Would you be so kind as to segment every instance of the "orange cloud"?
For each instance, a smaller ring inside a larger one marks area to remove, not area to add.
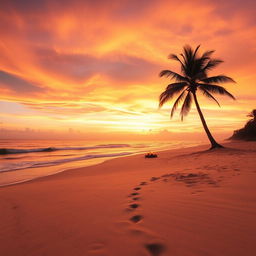
[[[179,70],[175,63],[170,62],[166,57],[170,52],[179,53],[184,44],[189,43],[195,46],[201,43],[203,50],[216,49],[216,55],[226,61],[216,72],[228,74],[237,81],[237,85],[231,85],[227,87],[238,99],[237,103],[221,98],[222,110],[218,109],[214,103],[200,97],[209,125],[217,129],[220,121],[226,129],[241,125],[244,121],[245,114],[255,107],[256,92],[255,81],[256,52],[255,23],[254,12],[256,5],[253,1],[246,0],[241,4],[239,0],[219,1],[181,1],[153,0],[145,1],[125,0],[121,1],[115,0],[110,2],[101,0],[89,1],[76,1],[64,0],[60,2],[47,0],[34,1],[30,0],[21,1],[12,0],[1,3],[0,20],[2,25],[0,29],[0,78],[1,98],[10,108],[1,111],[4,127],[24,127],[28,124],[33,127],[43,126],[47,119],[48,126],[59,128],[63,122],[70,126],[76,126],[81,129],[85,126],[90,130],[105,128],[109,130],[119,130],[129,132],[137,132],[142,129],[160,131],[166,129],[178,132],[181,128],[185,131],[202,129],[194,109],[184,123],[180,123],[178,115],[170,122],[168,107],[158,111],[157,101],[159,95],[170,81],[158,77],[159,71],[167,68]],[[21,115],[10,113],[15,103],[23,105],[25,109]],[[235,111],[235,116],[231,113]]]

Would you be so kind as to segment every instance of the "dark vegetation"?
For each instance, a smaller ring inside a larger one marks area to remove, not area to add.
[[[243,128],[239,129],[234,131],[234,134],[228,139],[235,140],[243,140],[252,141],[256,141],[256,109],[252,110],[252,112],[247,115],[247,116],[252,118],[248,121],[247,122]]]

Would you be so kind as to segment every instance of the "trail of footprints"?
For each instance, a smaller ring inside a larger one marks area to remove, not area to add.
[[[223,180],[224,176],[218,176],[222,179],[214,180],[210,177],[210,175],[202,172],[194,173],[188,173],[189,169],[184,169],[183,172],[177,172],[169,174],[164,174],[159,177],[151,177],[148,181],[144,181],[134,187],[132,192],[128,195],[129,199],[129,203],[128,208],[130,213],[134,213],[129,217],[129,222],[136,226],[140,224],[144,220],[144,216],[138,212],[142,207],[140,203],[141,195],[144,186],[152,184],[156,182],[170,182],[168,181],[180,182],[184,184],[188,187],[192,188],[197,185],[204,184],[213,187],[218,187],[221,180]],[[167,251],[167,247],[164,243],[158,242],[159,238],[158,241],[154,240],[151,242],[145,242],[143,245],[144,249],[148,252],[150,256],[160,256]],[[93,244],[90,250],[93,253],[100,250],[104,247],[104,243],[98,242],[100,243]],[[190,194],[194,194],[198,192],[203,192],[203,190],[195,190]],[[150,239],[157,239],[152,231],[153,236],[149,235]],[[142,231],[138,230],[135,230],[134,234],[138,234]],[[241,170],[236,168],[233,170],[237,172]],[[212,167],[217,167],[215,166],[209,166]]]
[[[140,194],[142,187],[149,184],[148,182],[143,181],[137,186],[133,188],[133,191],[129,196],[133,202],[129,204],[129,209],[131,210],[135,210],[142,206],[136,201],[139,201],[141,197],[140,198],[141,194]],[[144,243],[144,248],[153,256],[159,256],[166,250],[166,246],[164,244],[158,243],[146,243],[145,245]],[[132,216],[128,219],[133,223],[136,224],[140,222],[144,219],[144,216],[139,214],[136,214]],[[153,177],[149,180],[152,182],[157,180],[161,178],[159,177]]]
[[[186,186],[191,187],[198,184],[207,184],[211,186],[218,186],[218,182],[212,179],[208,174],[199,172],[200,173],[182,173],[176,172],[178,173],[166,174],[159,177],[151,177],[149,182],[143,181],[137,186],[133,188],[133,192],[128,195],[131,200],[129,206],[129,210],[134,213],[137,209],[141,207],[138,201],[141,199],[141,193],[143,186],[148,185],[153,182],[160,180],[164,182],[168,182],[171,179],[178,182],[183,182]],[[151,256],[161,256],[165,252],[167,247],[161,243],[144,243],[144,248],[149,252]],[[129,221],[137,225],[139,223],[144,219],[144,216],[140,214],[133,214],[129,219]]]

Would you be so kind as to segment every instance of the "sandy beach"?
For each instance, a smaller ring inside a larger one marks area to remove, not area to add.
[[[255,11],[256,1],[212,0],[177,1],[155,0],[144,1],[118,0],[67,0],[63,1],[45,0],[1,0],[0,15],[0,256],[256,256],[256,47],[255,41],[256,27]]]
[[[256,142],[234,142],[226,144],[226,148],[217,150],[207,151],[208,146],[204,146],[159,152],[157,159],[146,159],[141,155],[118,158],[93,166],[72,170],[20,184],[0,188],[0,255],[11,256],[75,255],[92,256],[217,256],[252,256],[256,254],[255,241],[256,224],[255,220],[256,212],[256,169],[255,164]]]

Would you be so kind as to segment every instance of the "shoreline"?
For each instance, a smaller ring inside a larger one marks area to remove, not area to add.
[[[0,190],[2,187],[11,186],[12,186],[29,182],[36,181],[37,179],[41,179],[45,177],[54,176],[52,175],[57,175],[63,172],[75,170],[79,168],[84,168],[100,164],[105,162],[106,161],[129,156],[130,155],[123,155],[125,156],[121,156],[111,157],[111,159],[103,160],[104,158],[99,163],[97,162],[87,165],[83,165],[82,167],[71,168],[67,167],[67,169],[61,169],[57,170],[54,172],[48,174],[44,174],[41,176],[36,177],[11,183],[5,184],[0,184]],[[52,168],[50,167],[43,167],[40,169],[47,168]],[[39,168],[30,168],[30,170],[37,169]],[[21,169],[21,171],[25,170],[26,171],[28,169]],[[13,171],[6,171],[6,173],[11,172]],[[96,158],[92,160],[94,160],[98,159]],[[14,172],[16,171],[15,169]],[[93,159],[89,159],[91,160]],[[19,169],[18,171],[20,171]],[[3,173],[5,173],[4,171]]]
[[[256,229],[255,217],[256,211],[256,189],[255,185],[256,175],[255,160],[256,142],[228,142],[225,149],[208,151],[209,145],[170,150],[158,152],[158,158],[145,159],[143,154],[128,156],[112,159],[96,165],[74,169],[23,183],[2,187],[0,191],[0,254],[7,256],[17,255],[24,256],[62,255],[93,256],[122,256],[141,255],[145,256],[216,255],[235,256],[252,255],[256,254],[254,236]]]
[[[80,166],[76,167],[64,167],[54,171],[47,174],[42,173],[42,175],[29,178],[22,180],[4,184],[0,184],[0,189],[3,187],[9,186],[13,186],[18,184],[25,183],[39,179],[46,177],[52,176],[53,175],[57,175],[63,172],[76,170],[77,169],[84,168],[104,163],[104,162],[120,158],[138,155],[143,155],[148,152],[147,151],[143,152],[130,153],[126,155],[122,155],[110,157],[102,158],[97,158],[85,160],[82,161],[88,161],[82,164],[77,164]],[[176,150],[180,150],[186,148],[190,148],[203,146],[206,144],[201,144],[203,145],[191,146],[186,146],[181,148],[165,149],[160,149],[153,152],[159,153],[159,152]],[[38,168],[38,167],[26,169],[28,168],[26,168],[19,170],[14,170],[13,172],[25,171],[30,170],[30,171],[36,169],[44,169],[48,170],[57,166],[51,166],[49,167],[44,167]],[[8,174],[13,171],[5,171],[7,172],[2,172],[2,174],[4,173],[8,173]],[[90,161],[94,162],[89,164],[89,160]]]

